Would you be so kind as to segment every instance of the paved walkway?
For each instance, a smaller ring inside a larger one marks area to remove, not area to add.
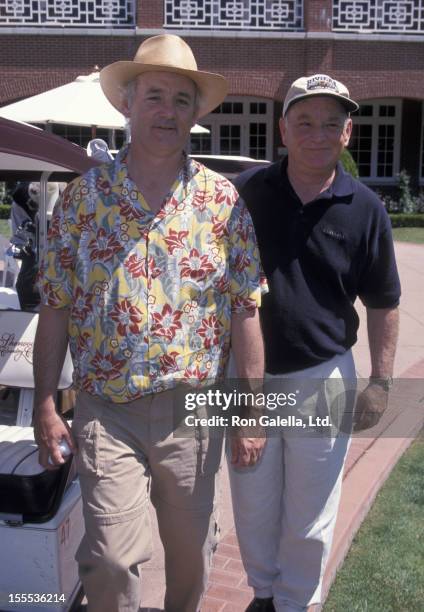
[[[342,562],[355,533],[366,514],[376,494],[398,459],[423,423],[423,404],[418,404],[417,399],[424,397],[424,246],[397,242],[396,250],[403,290],[400,335],[394,374],[400,378],[415,378],[414,382],[396,381],[394,389],[394,405],[390,410],[390,416],[374,437],[353,438],[346,465],[340,511],[334,539],[332,556],[327,571],[325,583],[327,590],[337,569]],[[224,465],[221,496],[221,521],[222,539],[214,558],[209,587],[202,608],[202,612],[242,612],[253,596],[247,584],[234,531],[227,471]],[[155,526],[155,555],[144,568],[143,575],[144,594],[142,611],[162,610],[164,584],[163,565],[163,554]],[[359,376],[367,377],[370,370],[366,328],[364,324],[365,309],[358,303],[361,325],[358,340],[354,351],[357,369]],[[401,394],[404,399],[406,384],[411,393],[406,412],[404,405],[402,415],[395,418],[398,406],[397,397]]]

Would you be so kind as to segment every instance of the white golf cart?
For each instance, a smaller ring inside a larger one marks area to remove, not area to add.
[[[0,551],[0,610],[26,612],[38,611],[63,612],[70,610],[80,589],[75,553],[83,534],[83,524],[79,483],[71,459],[56,472],[45,471],[38,463],[38,452],[34,440],[32,422],[34,384],[32,370],[33,344],[38,317],[37,313],[20,311],[15,289],[2,286],[0,292]],[[0,181],[23,180],[40,182],[37,242],[36,249],[40,254],[45,246],[48,218],[47,203],[48,181],[68,181],[97,164],[83,149],[61,138],[30,126],[0,118]],[[72,363],[68,352],[58,387],[59,394],[72,385]]]

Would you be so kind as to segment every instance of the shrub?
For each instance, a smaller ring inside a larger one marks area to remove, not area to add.
[[[398,214],[390,214],[391,223],[393,228],[400,227],[424,227],[424,214],[402,213]]]
[[[416,198],[412,194],[410,187],[410,176],[404,169],[398,174],[400,196],[399,199],[399,209],[401,213],[411,214],[417,212],[417,205]]]
[[[10,218],[11,210],[11,206],[8,204],[3,204],[5,203],[1,204],[0,205],[0,219],[8,219]]]
[[[350,152],[346,148],[342,154],[340,160],[342,164],[345,171],[351,174],[354,178],[358,178],[359,176],[358,170],[355,162]]]

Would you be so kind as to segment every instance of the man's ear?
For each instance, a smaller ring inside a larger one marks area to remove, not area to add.
[[[127,98],[125,97],[127,96],[123,96],[122,100],[121,111],[124,116],[128,119],[130,118],[130,106]]]
[[[344,138],[344,142],[343,143],[345,147],[347,147],[349,143],[351,137],[352,131],[352,119],[349,117],[346,121],[343,134]]]
[[[281,116],[279,120],[279,128],[281,139],[282,144],[285,146],[286,146],[285,139],[286,128],[285,119]]]

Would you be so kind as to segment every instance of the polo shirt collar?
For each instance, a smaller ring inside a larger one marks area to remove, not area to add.
[[[317,200],[324,199],[330,199],[334,197],[344,197],[352,195],[354,192],[354,180],[352,176],[344,170],[343,166],[339,160],[336,166],[336,173],[335,178],[329,188],[320,194],[317,198]],[[265,180],[279,187],[286,187],[293,189],[289,181],[287,174],[288,156],[286,156],[277,162],[268,167],[266,170]]]

